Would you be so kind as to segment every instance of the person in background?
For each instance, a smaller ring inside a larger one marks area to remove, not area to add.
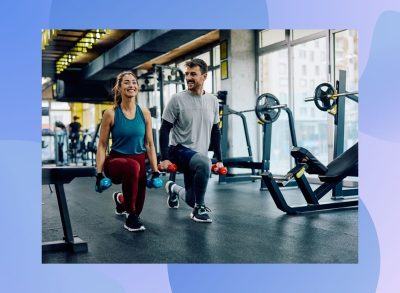
[[[73,122],[70,123],[68,127],[69,134],[69,138],[73,146],[77,147],[79,141],[79,137],[80,133],[81,125],[78,121],[79,120],[79,116],[75,116],[77,115],[73,116]]]

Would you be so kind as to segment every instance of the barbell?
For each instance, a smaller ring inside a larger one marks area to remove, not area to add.
[[[275,122],[279,117],[282,108],[286,108],[288,106],[285,104],[280,104],[279,100],[273,95],[269,93],[265,93],[265,94],[260,95],[257,99],[255,110],[256,115],[259,120],[263,123],[268,124]]]
[[[236,114],[248,112],[252,112],[254,111],[257,117],[261,123],[265,124],[269,124],[275,122],[279,117],[282,108],[286,108],[288,106],[285,104],[280,104],[279,100],[274,95],[269,93],[261,94],[257,99],[255,108],[253,109],[239,111],[235,111],[229,108],[229,113],[223,114],[224,115]]]
[[[320,83],[316,88],[314,93],[314,97],[309,97],[304,99],[305,102],[314,101],[316,107],[322,111],[326,111],[330,110],[334,107],[336,100],[337,97],[354,95],[358,94],[358,91],[341,93],[337,93],[332,85],[328,83]]]

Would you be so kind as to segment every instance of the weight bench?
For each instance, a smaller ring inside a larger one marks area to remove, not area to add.
[[[341,183],[343,179],[349,176],[358,176],[358,142],[334,160],[326,167],[319,161],[307,150],[303,148],[295,147],[291,150],[291,155],[296,159],[297,165],[287,173],[286,178],[290,179],[294,178],[306,201],[307,205],[293,207],[288,205],[277,183],[270,172],[266,172],[262,174],[262,178],[270,193],[277,207],[288,214],[293,214],[312,211],[350,207],[358,207],[358,199],[344,200],[326,203],[320,203],[319,200],[323,197],[337,185]],[[320,180],[323,184],[313,191],[304,173],[318,174]]]
[[[72,167],[68,166],[64,167],[46,166],[42,166],[42,185],[54,184],[56,192],[58,204],[64,235],[63,240],[46,242],[42,242],[42,252],[53,251],[88,252],[88,246],[86,242],[73,234],[64,189],[64,184],[70,183],[75,177],[90,177],[95,176],[96,172],[95,167]]]

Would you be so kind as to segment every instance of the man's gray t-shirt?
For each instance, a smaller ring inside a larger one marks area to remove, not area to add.
[[[206,93],[201,96],[196,95],[187,90],[173,95],[170,101],[163,112],[162,119],[173,124],[173,126],[170,137],[170,145],[175,145],[180,144],[197,152],[207,155],[210,143],[210,138],[212,126],[219,122],[219,108],[217,99],[213,94]]]

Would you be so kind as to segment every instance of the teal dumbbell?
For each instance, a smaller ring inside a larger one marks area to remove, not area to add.
[[[96,177],[96,180],[95,191],[100,193],[107,189],[111,187],[112,183],[110,179],[106,177],[101,173],[98,173]]]
[[[160,176],[159,172],[153,172],[151,178],[147,179],[147,180],[146,184],[148,188],[158,188],[162,187],[163,183],[162,179],[158,177]]]

